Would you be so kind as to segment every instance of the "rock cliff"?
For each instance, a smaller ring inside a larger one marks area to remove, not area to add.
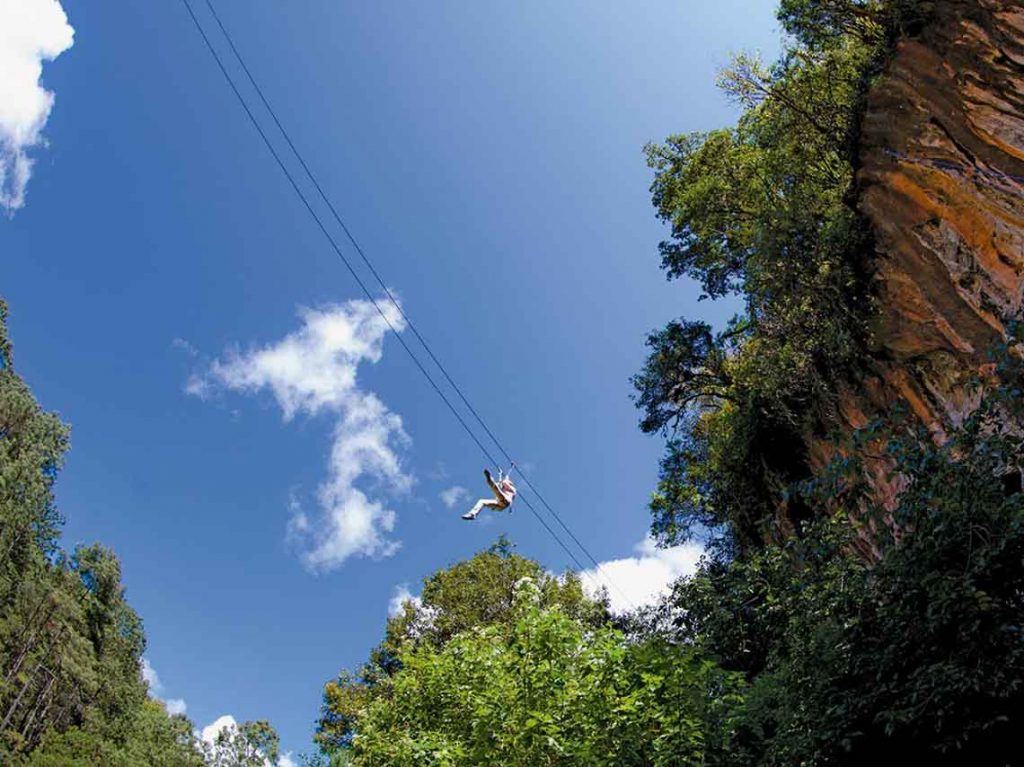
[[[840,415],[847,428],[857,428],[898,402],[906,403],[938,437],[972,406],[962,384],[965,374],[979,370],[1010,318],[1020,318],[1024,285],[1024,2],[1007,0],[939,0],[933,18],[917,36],[899,42],[886,68],[869,90],[861,134],[857,191],[859,208],[873,227],[877,246],[871,262],[879,305],[871,342],[870,372],[841,391]],[[834,450],[823,440],[812,445],[812,455],[820,466]],[[877,481],[885,496],[893,495],[876,465]]]

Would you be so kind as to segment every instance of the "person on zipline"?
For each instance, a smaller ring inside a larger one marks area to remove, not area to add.
[[[489,470],[485,468],[484,473],[487,482],[495,498],[482,498],[478,500],[472,509],[461,517],[465,520],[475,520],[483,508],[488,508],[495,511],[502,511],[511,507],[517,493],[510,476],[499,470],[499,477],[496,484]]]

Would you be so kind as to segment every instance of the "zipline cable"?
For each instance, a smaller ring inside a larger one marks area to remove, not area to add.
[[[258,122],[224,65],[194,12],[188,0],[182,0],[195,26],[232,90],[276,162],[325,237],[359,286],[434,390],[453,414],[463,428],[491,463],[496,463],[494,458],[465,421],[433,379],[380,306],[342,251],[299,186]],[[583,567],[579,560],[536,511],[527,500],[527,506],[578,567]]]
[[[380,306],[330,233],[267,136],[245,100],[206,33],[188,0],[182,1],[193,23],[230,87],[277,164],[326,239],[374,307],[428,382],[491,464],[496,466],[500,464],[480,440],[432,377],[395,327],[391,320]],[[541,524],[566,553],[583,574],[589,572],[574,553],[548,524],[527,499],[523,498],[524,503]],[[399,305],[395,302],[404,319],[408,320]],[[387,291],[393,303],[394,297]]]
[[[522,470],[516,465],[510,454],[470,402],[396,298],[347,225],[299,150],[256,80],[215,8],[211,0],[205,0],[206,5],[249,82],[308,178],[353,247],[379,284],[388,299],[401,316],[418,341],[462,402],[508,462],[514,466],[532,492],[600,573],[601,565],[563,520]],[[608,578],[623,598],[632,603],[627,596]]]

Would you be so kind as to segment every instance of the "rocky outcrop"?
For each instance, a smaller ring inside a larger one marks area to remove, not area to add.
[[[907,404],[941,439],[941,434],[973,405],[962,384],[965,375],[985,365],[986,352],[1001,336],[1008,319],[1021,317],[1024,284],[1024,2],[1007,0],[939,0],[933,18],[917,37],[899,42],[886,69],[869,91],[861,136],[860,168],[857,179],[859,207],[875,231],[877,247],[871,266],[875,276],[879,311],[873,330],[870,373],[841,392],[841,416],[848,428],[857,428],[898,401]],[[819,465],[834,450],[824,441],[811,446]],[[879,480],[884,496],[893,492]]]

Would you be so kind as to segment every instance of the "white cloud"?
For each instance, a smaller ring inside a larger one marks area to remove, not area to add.
[[[400,584],[394,588],[393,594],[388,605],[388,613],[389,617],[397,617],[403,613],[405,603],[410,602],[418,609],[422,603],[420,598],[412,594],[407,584]]]
[[[209,393],[210,386],[206,378],[200,375],[194,374],[189,376],[184,387],[184,392],[189,395],[194,396],[202,400],[206,400]]]
[[[197,357],[199,354],[199,350],[190,342],[186,339],[179,337],[175,337],[171,343],[171,347],[184,353],[191,357]]]
[[[702,546],[692,543],[665,549],[658,548],[650,537],[635,546],[638,556],[602,562],[599,572],[595,567],[583,572],[583,586],[590,596],[597,596],[602,586],[606,586],[612,612],[621,613],[633,608],[652,604],[669,591],[672,584],[681,577],[694,574],[704,550]]]
[[[316,310],[300,308],[301,328],[275,343],[245,352],[232,351],[222,360],[216,360],[203,375],[193,375],[186,386],[188,392],[203,399],[216,387],[249,393],[269,389],[280,406],[286,423],[300,414],[312,416],[326,412],[336,419],[327,477],[318,489],[319,514],[310,516],[294,503],[288,530],[288,538],[299,545],[305,567],[315,572],[334,570],[351,556],[387,557],[394,553],[401,544],[390,538],[397,516],[379,496],[407,493],[415,480],[401,466],[400,453],[410,442],[399,416],[391,411],[372,393],[359,389],[357,375],[360,364],[380,361],[388,325],[370,301],[357,300]],[[400,313],[388,305],[385,309],[388,321],[397,331],[405,329]],[[358,485],[369,480],[376,497],[372,498]]]
[[[65,12],[57,0],[0,0],[0,74],[0,148],[0,207],[13,211],[23,207],[26,186],[31,175],[33,162],[27,151],[43,143],[42,132],[56,97],[41,86],[42,62],[54,59],[72,46],[74,31],[68,22]]]
[[[186,713],[187,706],[184,700],[179,698],[169,699],[163,697],[164,693],[164,687],[156,671],[145,657],[143,656],[141,670],[142,676],[148,687],[150,696],[154,699],[163,703],[169,714],[173,715]]]
[[[450,509],[454,507],[460,502],[468,498],[470,493],[463,487],[456,485],[441,492],[439,496],[446,507]]]
[[[200,737],[201,741],[211,746],[214,745],[218,735],[223,731],[237,728],[237,722],[233,716],[227,714],[219,717],[203,728],[200,732]]]
[[[235,764],[237,760],[236,751],[239,733],[237,720],[231,714],[226,714],[219,717],[196,733],[202,745],[206,761],[211,764]],[[291,751],[279,756],[277,763],[278,767],[298,767]],[[271,767],[271,763],[262,751],[253,751],[250,747],[246,747],[247,758],[259,758],[264,767]],[[223,732],[228,742],[221,744],[217,744],[217,739]],[[247,759],[246,764],[252,763]]]
[[[440,610],[436,607],[424,605],[421,597],[413,594],[409,589],[407,584],[402,583],[394,588],[392,596],[389,601],[388,608],[389,617],[393,618],[404,614],[405,606],[410,604],[413,609],[410,622],[404,627],[408,638],[419,638],[426,632],[433,629]]]
[[[142,657],[142,668],[141,672],[144,680],[148,686],[150,693],[157,695],[162,692],[162,686],[157,673],[146,658]]]
[[[187,706],[184,700],[179,698],[173,699],[166,699],[163,701],[167,712],[171,715],[185,714],[187,710]]]
[[[437,462],[434,467],[426,474],[429,478],[436,481],[440,481],[448,479],[449,475],[443,463]]]

